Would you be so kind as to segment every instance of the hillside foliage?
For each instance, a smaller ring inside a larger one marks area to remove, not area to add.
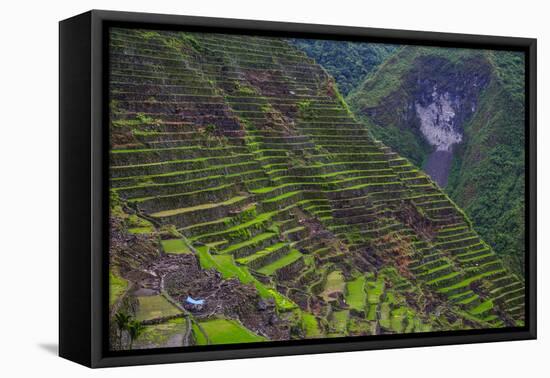
[[[482,95],[479,108],[472,119],[465,126],[467,141],[459,153],[454,165],[447,190],[474,220],[477,229],[504,259],[513,270],[523,276],[525,249],[525,132],[524,61],[521,54],[510,52],[495,52],[488,55],[494,69],[494,80]]]
[[[304,52],[327,70],[336,79],[340,93],[345,96],[367,77],[369,73],[374,72],[376,68],[398,49],[397,45],[373,43],[362,43],[331,40],[292,39],[291,43]]]
[[[414,104],[425,80],[436,84],[441,88],[461,88],[469,77],[487,76],[486,82],[468,95],[477,97],[471,112],[465,112],[460,128],[464,135],[463,142],[455,146],[452,166],[446,190],[454,201],[471,217],[476,229],[495,249],[515,272],[523,275],[525,250],[524,243],[525,144],[524,107],[524,63],[522,54],[514,52],[420,47],[410,46],[403,48],[380,65],[379,69],[349,93],[346,99],[354,113],[368,125],[374,136],[410,159],[421,168],[434,148],[428,145],[419,131],[419,122],[414,110]],[[464,88],[459,94],[464,97]]]

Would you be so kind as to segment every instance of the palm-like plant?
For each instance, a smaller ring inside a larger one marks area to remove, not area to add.
[[[140,323],[142,322],[137,321],[133,320],[135,321],[130,321],[127,326],[127,329],[129,333],[130,339],[130,348],[131,350],[133,346],[133,342],[142,334],[145,329],[145,327]]]
[[[123,331],[128,330],[128,326],[130,322],[131,317],[132,316],[128,314],[123,312],[117,312],[115,316],[115,321],[117,325],[118,330],[119,348],[122,348],[122,341]]]

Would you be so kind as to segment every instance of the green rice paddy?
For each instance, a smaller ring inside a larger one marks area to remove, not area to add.
[[[267,341],[264,337],[258,335],[247,329],[238,322],[233,320],[223,319],[212,319],[214,320],[200,321],[199,323],[206,335],[206,337],[197,337],[200,344],[206,342],[206,338],[210,341],[210,344],[226,344],[245,343]],[[200,331],[196,327],[195,332]]]
[[[138,297],[138,310],[136,314],[136,320],[140,321],[149,320],[160,318],[168,317],[176,315],[181,314],[180,310],[166,299],[163,295],[155,295],[153,296],[144,296]]]

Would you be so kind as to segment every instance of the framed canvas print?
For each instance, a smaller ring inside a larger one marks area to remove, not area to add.
[[[535,184],[536,41],[532,39],[389,30],[101,11],[92,11],[60,22],[60,356],[95,367],[529,339],[536,337]]]

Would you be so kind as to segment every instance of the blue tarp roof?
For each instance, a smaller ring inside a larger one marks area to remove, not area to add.
[[[186,302],[192,304],[196,305],[200,305],[204,304],[204,299],[193,299],[193,298],[189,296],[186,298]]]

